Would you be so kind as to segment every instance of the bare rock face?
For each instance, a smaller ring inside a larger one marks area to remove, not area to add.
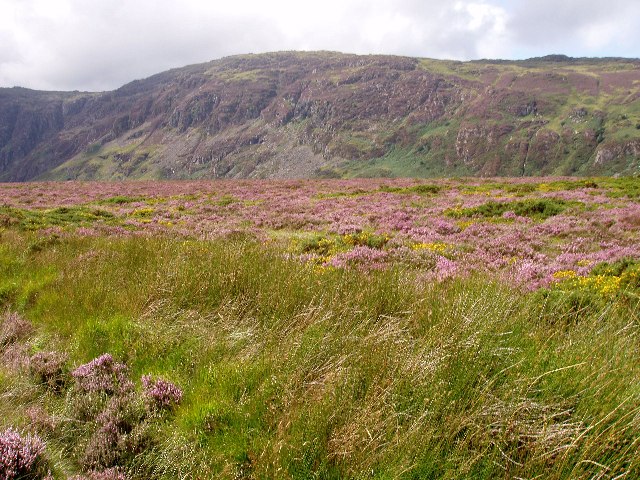
[[[488,153],[500,150],[505,137],[511,133],[515,128],[511,125],[492,125],[481,124],[469,126],[461,125],[456,142],[456,152],[459,158],[466,165],[477,166]]]
[[[33,102],[28,102],[22,94],[10,99],[0,96],[0,169],[4,170],[16,160],[28,156],[36,146],[64,128],[62,100],[57,98],[48,98]]]
[[[593,162],[595,166],[604,166],[606,164],[622,157],[631,157],[636,158],[640,157],[640,139],[634,139],[634,140],[619,144],[607,145],[602,145],[597,151],[594,162]]]
[[[0,180],[158,178],[314,176],[319,170],[336,176],[367,174],[365,166],[383,162],[388,174],[417,176],[462,174],[469,175],[529,175],[566,173],[605,174],[636,172],[640,161],[639,96],[640,61],[608,59],[588,60],[554,56],[518,62],[497,61],[453,62],[386,56],[361,56],[324,52],[288,53],[236,56],[162,73],[106,93],[40,92],[18,88],[0,89]],[[598,95],[607,95],[607,102],[596,102]],[[594,109],[595,105],[608,105],[605,111]]]
[[[544,173],[550,173],[547,165],[555,163],[563,153],[561,146],[561,138],[559,134],[552,130],[544,128],[540,128],[535,134],[530,143],[528,155],[529,161],[529,169],[532,171],[540,171]]]

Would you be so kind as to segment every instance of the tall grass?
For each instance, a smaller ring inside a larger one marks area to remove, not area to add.
[[[449,478],[609,478],[640,477],[640,374],[638,305],[628,298],[577,313],[560,299],[522,292],[481,277],[434,283],[422,282],[417,272],[402,269],[362,272],[347,270],[318,271],[286,258],[282,252],[249,240],[204,242],[157,238],[67,238],[32,249],[36,236],[4,230],[0,250],[0,297],[3,309],[20,313],[36,327],[24,344],[29,352],[56,350],[66,352],[73,367],[107,352],[131,367],[133,379],[149,373],[167,378],[184,389],[183,401],[173,414],[155,425],[150,447],[123,466],[133,478]],[[57,477],[64,478],[80,469],[71,452],[85,440],[64,434],[66,397],[45,392],[19,368],[5,363],[0,370],[0,427],[28,428],[28,411],[38,406],[57,427],[43,432]]]

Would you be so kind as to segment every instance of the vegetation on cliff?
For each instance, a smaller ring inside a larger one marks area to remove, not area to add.
[[[497,176],[638,174],[640,152],[640,62],[629,59],[574,59],[554,56],[522,61],[486,61],[458,62],[386,56],[359,56],[325,52],[283,53],[237,56],[168,71],[103,94],[36,92],[23,89],[0,89],[0,180],[55,179],[187,178],[414,177],[465,175]]]

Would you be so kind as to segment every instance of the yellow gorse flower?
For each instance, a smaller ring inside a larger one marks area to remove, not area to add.
[[[553,275],[554,280],[555,279],[560,280],[577,277],[577,272],[573,270],[559,270],[561,271],[556,271]]]
[[[430,242],[428,243],[420,243],[414,244],[411,248],[415,251],[424,250],[428,250],[432,252],[436,253],[440,255],[444,255],[445,253],[449,253],[453,250],[452,246],[446,243],[442,242]]]

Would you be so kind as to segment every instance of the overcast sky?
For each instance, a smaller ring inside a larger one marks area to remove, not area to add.
[[[207,61],[229,55],[284,50],[330,50],[362,54],[379,53],[462,60],[484,58],[518,59],[555,53],[577,56],[640,56],[640,0],[361,0],[324,0],[307,2],[303,0],[96,0],[0,0],[0,86],[20,86],[51,90],[104,90],[175,67]]]

